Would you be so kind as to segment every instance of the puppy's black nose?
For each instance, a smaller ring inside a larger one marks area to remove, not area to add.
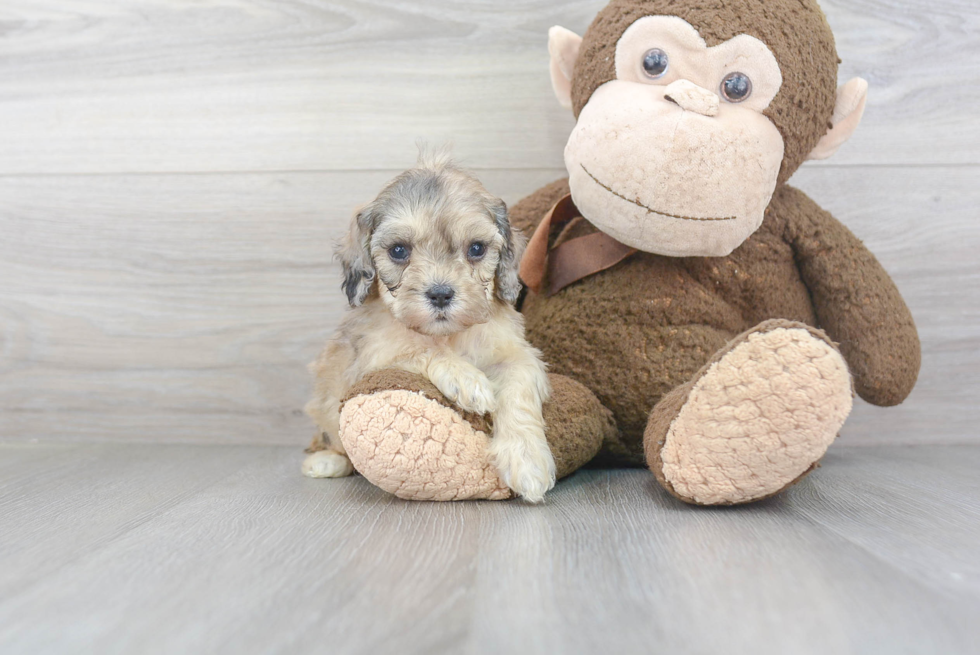
[[[442,309],[450,304],[454,296],[454,289],[447,285],[438,285],[430,288],[425,294],[433,306],[437,308]]]

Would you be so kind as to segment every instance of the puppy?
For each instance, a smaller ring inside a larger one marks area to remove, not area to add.
[[[504,483],[527,501],[539,502],[555,482],[555,464],[545,438],[542,406],[551,390],[539,352],[525,341],[523,318],[513,307],[521,288],[517,270],[526,239],[510,229],[506,205],[486,191],[477,179],[457,167],[445,153],[428,154],[423,151],[416,166],[391,181],[374,201],[356,214],[347,237],[337,250],[345,272],[342,286],[352,308],[311,369],[315,376],[315,395],[305,409],[319,427],[301,470],[309,477],[343,477],[354,471],[339,438],[339,401],[351,386],[367,373],[386,368],[397,368],[425,376],[450,400],[465,411],[494,415],[490,455]]]

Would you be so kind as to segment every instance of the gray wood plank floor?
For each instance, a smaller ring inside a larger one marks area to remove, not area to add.
[[[359,478],[313,482],[298,475],[299,450],[284,447],[109,444],[0,444],[0,653],[507,653],[977,653],[980,635],[980,446],[835,448],[815,474],[780,498],[740,509],[706,509],[683,507],[658,489],[647,471],[585,471],[560,484],[544,506],[504,503],[426,504],[395,500]]]

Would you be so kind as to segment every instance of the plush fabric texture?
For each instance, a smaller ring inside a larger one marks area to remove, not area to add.
[[[852,389],[846,363],[829,339],[820,331],[796,322],[770,320],[731,341],[688,383],[671,392],[655,408],[646,429],[645,444],[647,462],[667,491],[686,502],[711,505],[744,503],[770,496],[799,480],[821,458],[838,433],[852,407]]]
[[[398,389],[357,396],[344,403],[340,418],[341,439],[355,469],[377,486],[403,499],[448,501],[470,499],[500,500],[511,497],[511,492],[501,480],[489,460],[487,450],[489,439],[485,432],[476,430],[455,411],[417,392]]]
[[[598,87],[615,78],[615,56],[617,43],[628,27],[641,17],[653,15],[678,16],[697,28],[710,48],[741,34],[753,36],[767,45],[780,63],[783,82],[780,92],[764,112],[783,136],[786,153],[779,175],[779,183],[786,183],[830,127],[835,106],[838,59],[832,33],[822,11],[814,0],[741,0],[735,3],[724,0],[614,0],[598,14],[584,36],[572,85],[573,109],[577,117]]]
[[[665,90],[665,97],[678,105],[684,110],[710,117],[718,116],[720,103],[718,95],[713,92],[709,94],[703,93],[698,86],[687,80],[681,79],[668,86]]]
[[[710,48],[745,34],[761,41],[777,60],[783,84],[763,112],[784,140],[782,163],[769,162],[777,183],[771,199],[757,198],[762,224],[736,248],[708,251],[722,256],[668,256],[642,250],[547,297],[530,292],[521,300],[528,340],[541,350],[553,373],[554,396],[544,409],[548,440],[562,476],[589,461],[604,465],[649,465],[667,490],[688,502],[720,504],[748,502],[781,490],[815,466],[850,409],[849,367],[857,394],[876,405],[901,403],[914,387],[920,364],[920,347],[913,319],[893,282],[865,246],[846,228],[786,181],[830,130],[835,110],[838,61],[830,28],[814,0],[613,0],[597,17],[580,43],[570,91],[576,117],[602,86],[616,78],[616,47],[627,28],[643,16],[677,16],[696,28]],[[382,372],[353,391],[343,408],[341,436],[356,468],[382,487],[411,498],[506,497],[486,457],[488,426],[485,417],[464,417],[422,379],[395,372]],[[526,198],[511,210],[511,224],[529,236],[556,201],[569,194],[568,180],[558,180]],[[675,150],[666,176],[652,176],[663,194],[677,177],[690,181],[728,174],[719,163],[694,164],[688,175],[682,151]],[[864,96],[859,84],[843,93],[841,134],[827,139],[816,152],[830,154],[859,120]],[[579,217],[548,231],[548,248],[597,232],[604,205],[586,212],[597,224]],[[577,41],[567,33],[552,42],[563,54],[553,73],[567,74]],[[694,150],[713,140],[696,134],[684,144]],[[695,90],[679,86],[683,102],[696,103]],[[604,182],[612,189],[628,181],[624,175]],[[695,196],[684,201],[710,203],[714,198]]]
[[[574,63],[578,55],[578,50],[581,43],[581,38],[572,32],[559,26],[553,26],[549,31],[550,70],[553,89],[563,107],[571,110],[571,81],[573,77]]]
[[[777,189],[761,227],[729,256],[716,258],[674,258],[639,252],[617,265],[578,282],[547,298],[528,292],[522,307],[529,341],[541,350],[552,371],[582,382],[613,414],[620,432],[603,457],[608,462],[644,465],[643,436],[650,410],[667,394],[687,382],[733,338],[770,319],[781,318],[821,328],[837,343],[850,368],[858,395],[876,405],[892,405],[901,402],[913,388],[920,364],[920,347],[913,319],[893,282],[865,246],[845,227],[799,191],[786,185]],[[511,211],[512,223],[530,231],[568,187],[559,180],[517,204]],[[578,218],[553,237],[553,245],[597,230],[586,221]]]
[[[664,100],[664,95],[682,82],[667,87],[613,81],[594,92],[565,148],[565,163],[570,176],[575,204],[602,231],[622,243],[641,250],[671,256],[723,256],[730,253],[760,226],[785,155],[779,132],[763,114],[726,105],[718,116],[708,118]],[[629,126],[629,138],[608,135],[619,135],[624,126]]]
[[[921,365],[921,347],[913,317],[893,281],[874,256],[849,230],[796,189],[787,186],[780,195],[784,224],[784,236],[792,245],[801,278],[812,296],[817,325],[823,329],[837,342],[853,374],[858,395],[868,402],[880,406],[896,406],[906,399],[915,385]]]
[[[415,392],[420,394],[459,413],[461,418],[469,423],[474,430],[490,433],[491,425],[488,416],[480,415],[470,412],[464,412],[443,396],[434,384],[422,376],[398,369],[385,369],[367,375],[351,387],[345,397],[341,399],[341,407],[354,397],[371,395],[378,392],[397,389]]]
[[[706,115],[716,115],[723,105],[719,96],[720,82],[733,68],[748,75],[752,81],[752,94],[737,105],[723,103],[733,109],[744,109],[756,112],[764,111],[775,97],[783,83],[779,62],[765,43],[748,34],[742,34],[710,48],[696,28],[678,16],[646,16],[633,23],[616,43],[616,72],[618,80],[639,83],[645,86],[669,86],[674,88],[668,94],[684,107],[682,99],[686,94],[681,88],[686,87],[692,97],[710,103],[698,109],[689,105],[684,108]],[[651,45],[666,50],[671,63],[661,77],[651,80],[642,67],[642,62]]]
[[[450,402],[424,377],[389,368],[367,376],[352,388],[342,403],[340,438],[356,470],[375,485],[404,499],[448,501],[471,499],[501,500],[512,497],[489,460],[487,450],[492,425],[487,417],[462,412]],[[546,435],[554,457],[559,478],[567,476],[592,459],[606,440],[614,439],[617,431],[611,413],[581,384],[561,376],[551,375],[552,397],[543,409],[547,428]]]
[[[833,155],[850,137],[856,130],[863,116],[867,101],[868,83],[863,79],[855,77],[840,87],[837,93],[837,101],[832,119],[833,128],[821,138],[814,150],[809,153],[808,159],[813,160],[827,159]]]
[[[604,407],[590,390],[581,384],[565,376],[550,374],[549,378],[552,388],[551,398],[543,407],[543,415],[546,426],[546,437],[555,460],[558,479],[566,477],[593,459],[604,445],[615,441],[618,437],[618,431],[611,411]]]

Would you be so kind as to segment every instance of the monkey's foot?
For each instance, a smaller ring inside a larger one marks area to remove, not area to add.
[[[794,484],[813,469],[837,435],[852,407],[851,380],[845,361],[829,338],[821,331],[799,323],[773,319],[735,338],[688,382],[665,396],[652,411],[644,437],[648,465],[668,492],[686,502],[704,505],[727,505],[745,503],[769,497]]]
[[[375,485],[401,498],[419,500],[508,499],[513,494],[499,477],[488,456],[489,428],[485,417],[460,413],[424,378],[400,371],[388,370],[374,375],[356,385],[342,407],[340,419],[340,438],[356,470]]]
[[[402,371],[390,369],[370,374],[353,387],[342,405],[340,421],[340,438],[355,469],[376,486],[405,499],[422,500],[506,499],[515,496],[498,474],[490,456],[491,427],[487,417],[463,412],[446,398],[425,378]],[[594,457],[603,441],[615,438],[616,430],[611,413],[583,386],[567,378],[551,375],[552,397],[543,409],[546,426],[546,437],[555,462],[558,478],[571,474]]]

